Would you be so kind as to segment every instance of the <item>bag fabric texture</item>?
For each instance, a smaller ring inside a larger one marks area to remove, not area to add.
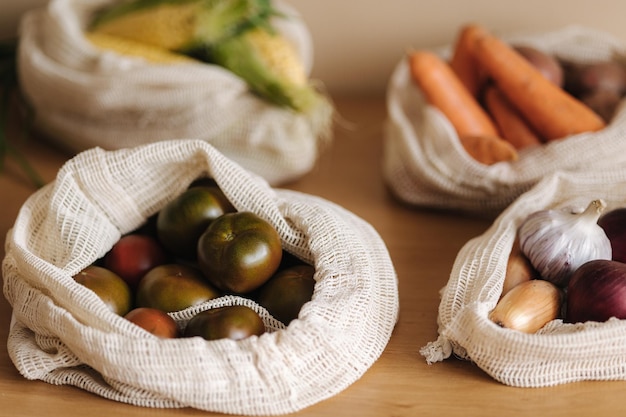
[[[421,353],[429,363],[441,361],[453,355],[473,362],[493,378],[507,385],[522,387],[541,387],[586,380],[626,380],[626,348],[623,341],[626,337],[626,321],[612,318],[606,322],[564,323],[561,319],[553,320],[533,335],[500,327],[488,319],[488,314],[496,305],[501,295],[509,254],[517,235],[517,230],[526,217],[535,211],[554,208],[582,210],[594,199],[601,198],[607,202],[606,212],[626,205],[626,168],[618,165],[611,170],[583,172],[560,172],[548,176],[519,198],[499,215],[490,228],[481,235],[467,242],[457,255],[447,284],[442,290],[438,316],[439,338],[423,347]]]
[[[155,64],[136,57],[124,56],[97,48],[84,37],[84,30],[94,12],[112,0],[52,0],[46,7],[29,11],[21,21],[18,60],[20,87],[35,112],[37,128],[58,145],[71,152],[79,152],[96,146],[109,150],[136,146],[161,140],[193,138],[206,140],[227,156],[276,185],[297,179],[312,169],[324,144],[329,141],[332,111],[303,115],[274,105],[252,94],[243,80],[221,67],[202,63]],[[285,18],[275,19],[274,26],[295,45],[308,72],[313,64],[313,49],[309,31],[296,10],[283,2],[276,2],[275,7],[285,14]]]
[[[626,129],[626,107],[623,100],[612,120],[602,131],[579,134],[537,147],[520,151],[518,161],[502,162],[489,166],[479,163],[465,152],[454,129],[447,118],[435,107],[428,104],[417,86],[412,82],[407,61],[403,58],[394,69],[387,89],[387,106],[388,114],[384,134],[384,156],[382,173],[391,191],[402,201],[412,205],[443,209],[450,209],[494,218],[514,200],[546,176],[559,171],[583,171],[604,170],[609,166],[625,163],[624,136]],[[626,60],[626,46],[608,34],[580,26],[571,26],[551,32],[503,37],[508,42],[532,46],[572,62],[588,63],[606,60]],[[447,59],[451,56],[452,48],[448,46],[435,51]]]
[[[7,346],[10,358],[24,377],[52,383],[73,385],[109,399],[142,406],[164,408],[189,407],[216,412],[250,415],[272,415],[294,412],[339,393],[363,375],[384,350],[397,320],[399,307],[396,273],[384,242],[371,225],[345,209],[321,198],[289,190],[272,188],[266,180],[246,170],[203,140],[172,140],[112,151],[95,148],[81,153],[68,161],[59,171],[56,180],[33,194],[24,204],[5,240],[6,256],[2,264],[4,294],[14,310]],[[72,276],[104,255],[123,234],[134,231],[197,178],[205,176],[213,178],[238,211],[252,211],[270,222],[280,234],[284,249],[315,267],[315,287],[312,299],[302,307],[299,318],[286,327],[255,302],[239,296],[225,296],[173,314],[182,327],[198,311],[224,305],[247,304],[260,314],[268,332],[239,341],[224,339],[210,342],[200,338],[159,339],[110,311],[94,293],[74,281]]]

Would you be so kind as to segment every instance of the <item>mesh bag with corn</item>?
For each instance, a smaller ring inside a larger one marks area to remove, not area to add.
[[[52,0],[46,9],[30,12],[23,20],[19,67],[23,90],[38,112],[38,127],[71,150],[79,151],[95,146],[114,149],[174,138],[203,138],[235,160],[274,184],[290,180],[308,171],[315,161],[321,146],[328,139],[334,109],[328,97],[309,76],[312,63],[312,47],[307,29],[295,11],[284,4],[267,0],[152,0],[106,1]]]

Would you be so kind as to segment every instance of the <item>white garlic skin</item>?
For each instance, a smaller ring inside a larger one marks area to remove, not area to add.
[[[607,204],[602,200],[593,200],[584,211],[575,213],[567,210],[541,210],[530,214],[518,230],[520,247],[542,278],[562,287],[566,286],[570,277],[577,268],[589,260],[600,259],[610,260],[612,256],[611,244],[605,232],[597,223],[600,216]]]

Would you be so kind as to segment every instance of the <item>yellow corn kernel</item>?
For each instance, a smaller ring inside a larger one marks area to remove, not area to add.
[[[266,62],[268,68],[276,74],[278,78],[283,79],[296,85],[303,86],[307,84],[308,80],[307,74],[303,64],[293,44],[283,36],[271,33],[261,29],[256,29],[246,34],[249,40],[257,49],[260,55]]]
[[[99,48],[116,52],[123,55],[140,57],[154,63],[169,64],[189,62],[196,61],[184,55],[171,52],[165,49],[115,36],[97,32],[89,32],[84,35],[93,45]]]
[[[196,16],[199,11],[199,1],[187,4],[164,4],[120,16],[114,19],[101,23],[92,30],[95,33],[101,33],[120,37],[170,50],[178,50],[186,47],[196,38]]]

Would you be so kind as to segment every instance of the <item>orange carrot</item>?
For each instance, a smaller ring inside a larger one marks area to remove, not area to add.
[[[409,56],[409,63],[412,79],[421,90],[428,102],[439,109],[450,121],[459,136],[471,136],[475,137],[494,136],[498,135],[497,129],[489,116],[467,89],[445,61],[437,55],[428,51],[413,51]]]
[[[587,106],[548,80],[520,54],[507,44],[495,36],[488,33],[477,38],[474,52],[476,61],[509,100],[520,112],[540,136],[548,140],[564,138],[570,135],[579,133],[599,130],[605,127],[605,122]]]
[[[476,44],[476,39],[486,33],[485,29],[479,25],[473,24],[469,24],[461,28],[455,44],[452,56],[450,59],[450,66],[473,96],[478,97],[486,79],[485,75],[476,64],[473,50]]]
[[[516,149],[520,150],[527,147],[539,145],[543,142],[529,125],[519,112],[511,105],[509,101],[495,86],[491,85],[486,88],[484,94],[484,102],[488,112],[491,116],[499,130],[501,136],[513,145]]]
[[[515,148],[508,141],[496,136],[474,136],[466,135],[459,137],[461,143],[467,153],[480,163],[487,165],[491,165],[499,162],[510,161],[514,161],[518,159],[518,154]]]

